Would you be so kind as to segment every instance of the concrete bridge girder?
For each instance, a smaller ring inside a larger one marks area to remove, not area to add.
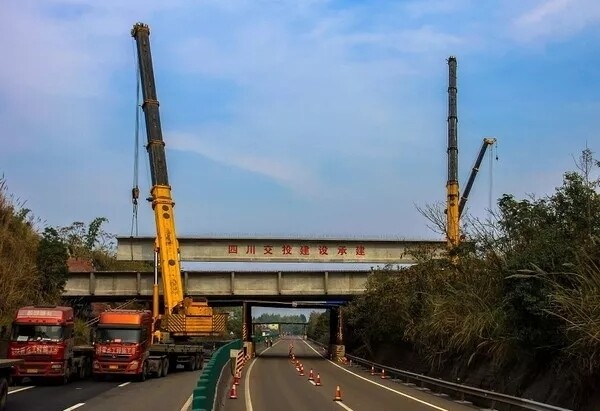
[[[266,297],[312,296],[316,297],[337,296],[354,296],[364,292],[367,279],[371,272],[370,270],[331,270],[327,271],[245,271],[230,272],[220,271],[186,271],[182,273],[182,281],[187,294],[192,296],[219,297],[230,297],[235,296],[247,299]],[[63,297],[108,297],[112,296],[129,297],[152,296],[153,272],[118,271],[120,272],[105,271],[107,272],[89,272],[69,273],[64,292]],[[159,291],[162,295],[162,281],[159,277]]]
[[[180,261],[193,262],[284,262],[307,263],[355,263],[412,264],[417,262],[416,253],[426,253],[435,258],[443,255],[446,250],[446,240],[406,240],[309,238],[305,239],[293,238],[241,238],[179,237]],[[155,237],[147,237],[117,237],[117,260],[154,261]]]

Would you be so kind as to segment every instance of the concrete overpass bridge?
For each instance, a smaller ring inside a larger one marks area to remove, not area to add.
[[[181,274],[185,292],[193,297],[205,297],[211,300],[234,301],[262,300],[287,302],[331,299],[346,300],[364,292],[367,279],[372,270],[364,270],[289,271],[185,271]],[[151,299],[154,272],[118,271],[98,271],[94,272],[70,272],[62,296],[66,298],[83,298],[95,301],[138,299]],[[159,274],[159,289],[162,296],[162,281]]]
[[[411,264],[418,263],[420,257],[440,258],[447,249],[445,240],[413,240],[373,238],[369,239],[256,237],[205,237],[178,237],[180,260],[184,262],[258,262]],[[241,301],[243,309],[243,339],[245,347],[252,353],[252,342],[250,337],[252,326],[251,307],[266,305],[254,301],[291,302],[310,300],[339,300],[346,301],[364,292],[371,270],[315,270],[309,271],[184,271],[181,276],[186,295],[204,297],[213,301]],[[151,298],[154,276],[153,272],[84,272],[70,274],[63,293],[66,298],[86,298],[96,301],[104,299],[110,300]],[[155,236],[142,237],[117,237],[117,259],[129,261],[156,261]],[[330,323],[331,347],[336,356],[344,355],[341,312],[338,304],[327,306],[331,310]],[[157,282],[162,295],[162,279]]]

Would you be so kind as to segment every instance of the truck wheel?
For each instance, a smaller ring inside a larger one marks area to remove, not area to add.
[[[148,368],[147,362],[144,362],[143,365],[141,373],[139,374],[137,378],[138,382],[142,382],[146,381]]]
[[[8,393],[8,383],[6,379],[2,377],[0,377],[0,411],[4,411],[6,406],[7,399]]]
[[[163,361],[163,377],[167,376],[170,366],[168,358],[164,358]]]
[[[69,362],[66,367],[63,376],[62,380],[62,384],[66,384],[70,381],[71,375],[71,365]]]
[[[78,370],[78,379],[81,380],[85,379],[86,377],[86,369],[87,365],[86,361],[82,361],[79,365]]]

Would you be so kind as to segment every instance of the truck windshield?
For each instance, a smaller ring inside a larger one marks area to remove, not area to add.
[[[14,341],[24,342],[31,341],[61,341],[64,337],[64,327],[55,325],[46,325],[24,324],[16,324],[13,328],[11,339]]]
[[[96,341],[100,343],[112,342],[121,343],[139,343],[141,338],[141,329],[124,329],[98,328],[96,332]]]

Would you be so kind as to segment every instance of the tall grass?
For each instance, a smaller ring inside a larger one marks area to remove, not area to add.
[[[586,256],[576,273],[549,275],[543,276],[552,283],[551,308],[547,311],[563,320],[563,331],[566,335],[568,343],[563,350],[566,355],[579,361],[582,370],[587,374],[591,374],[600,369],[600,267],[597,262]]]
[[[39,238],[33,228],[35,222],[27,209],[23,208],[24,204],[7,194],[6,180],[2,177],[0,182],[0,322],[5,324],[9,321],[18,306],[29,304],[37,300],[38,294],[37,281],[38,275],[36,265],[36,255]]]

